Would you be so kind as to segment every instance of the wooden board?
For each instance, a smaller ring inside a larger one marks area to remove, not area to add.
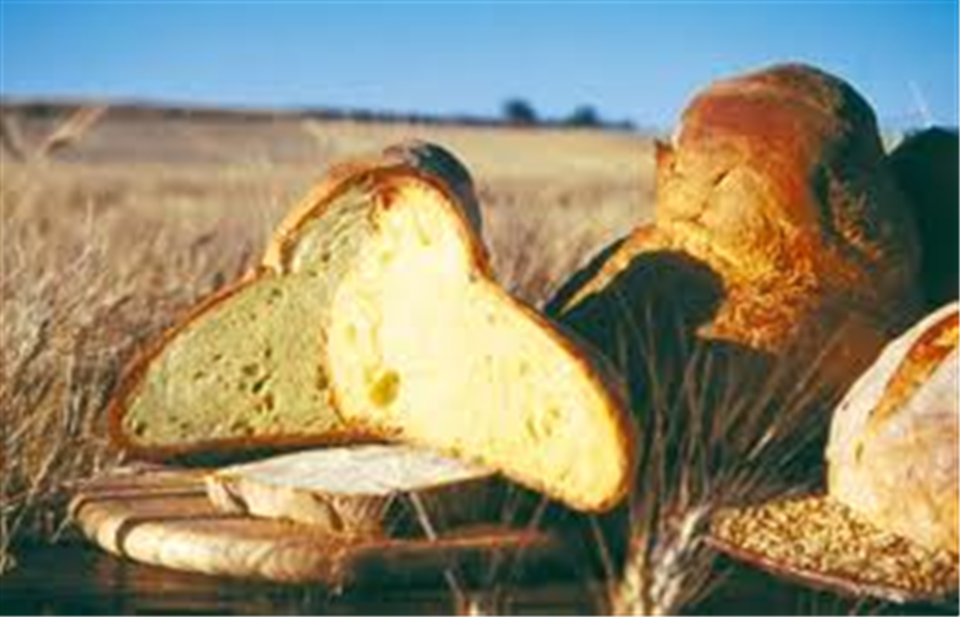
[[[317,582],[338,586],[365,576],[381,577],[389,574],[442,573],[445,569],[469,567],[518,558],[538,560],[555,559],[563,553],[559,540],[542,532],[491,526],[467,527],[434,540],[349,537],[334,535],[304,524],[219,512],[208,501],[203,479],[205,472],[156,467],[142,467],[117,471],[98,478],[82,486],[71,503],[71,514],[84,535],[107,551],[143,563],[191,572],[283,582]]]

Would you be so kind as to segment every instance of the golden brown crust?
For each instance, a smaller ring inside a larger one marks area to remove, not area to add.
[[[960,314],[954,312],[946,315],[921,335],[914,343],[890,380],[885,387],[883,396],[870,416],[869,423],[876,426],[890,418],[927,380],[945,358],[957,348],[960,331]]]
[[[917,291],[914,282],[918,258],[916,235],[907,204],[882,164],[883,154],[873,114],[865,100],[842,81],[810,68],[787,65],[719,82],[695,98],[685,112],[676,146],[675,161],[659,175],[657,223],[677,236],[686,249],[717,267],[728,281],[727,287],[771,287],[759,295],[780,296],[766,306],[789,309],[776,322],[767,323],[769,334],[755,342],[770,352],[783,349],[783,342],[794,338],[796,317],[813,313],[822,303],[836,301],[877,320],[880,328],[904,326],[915,317]],[[747,311],[742,315],[720,311],[715,327],[725,339],[749,335],[759,311]],[[695,246],[694,238],[699,230],[707,236],[708,247]],[[752,298],[738,298],[737,306],[749,302]]]
[[[406,156],[407,149],[403,143],[386,149],[381,155],[359,158],[339,164],[332,168],[325,178],[300,201],[281,222],[269,243],[262,261],[262,266],[283,273],[289,266],[290,251],[295,244],[298,232],[307,224],[323,215],[330,204],[344,192],[359,185],[370,185],[382,199],[386,200],[385,207],[389,207],[390,181],[409,176],[416,177],[441,193],[448,204],[457,204],[454,208],[460,219],[466,221],[467,229],[472,229],[475,234],[464,234],[465,242],[486,274],[491,272],[486,250],[479,238],[479,214],[469,212],[473,204],[465,204],[450,180],[442,175],[442,170],[430,170],[417,164],[417,160]],[[416,141],[411,147],[420,145]]]
[[[932,313],[887,347],[869,370],[865,372],[847,394],[834,415],[827,455],[829,466],[829,489],[832,497],[867,517],[876,524],[928,547],[958,551],[958,439],[957,366],[958,314],[955,302]]]
[[[794,358],[801,368],[830,342],[837,348],[824,362],[823,379],[842,387],[855,377],[885,340],[915,319],[919,307],[917,238],[909,208],[886,167],[873,112],[866,101],[845,82],[807,66],[785,65],[717,82],[695,97],[685,111],[673,145],[657,144],[657,200],[654,225],[640,226],[562,311],[561,316],[591,295],[603,294],[620,274],[641,264],[643,255],[664,251],[682,253],[702,263],[722,279],[723,297],[711,319],[697,328],[699,336],[741,345],[776,356]]]

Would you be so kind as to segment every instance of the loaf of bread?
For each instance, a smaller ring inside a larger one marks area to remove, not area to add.
[[[958,507],[960,474],[958,470],[958,304],[954,302],[932,313],[887,346],[873,365],[854,383],[834,413],[826,454],[828,469],[827,494],[793,495],[758,504],[720,510],[712,521],[711,544],[735,557],[803,583],[860,596],[874,596],[897,602],[956,600],[960,562],[958,547]]]
[[[390,150],[382,158],[339,167],[283,222],[256,275],[207,303],[134,366],[112,408],[114,434],[123,445],[141,455],[160,456],[227,448],[382,439],[421,445],[495,469],[519,483],[583,510],[604,510],[622,500],[631,484],[635,451],[634,429],[615,380],[580,347],[532,309],[516,301],[495,284],[477,226],[480,218],[468,173],[452,155],[431,144],[415,144]]]
[[[909,200],[916,222],[922,248],[921,279],[927,310],[932,310],[944,304],[958,299],[958,230],[960,226],[960,143],[957,130],[935,127],[910,135],[890,153],[889,162],[899,185]]]
[[[803,368],[829,344],[833,350],[823,358],[823,378],[844,387],[868,364],[888,338],[916,318],[918,308],[916,232],[909,208],[888,170],[873,113],[867,102],[848,84],[829,74],[802,65],[782,65],[717,82],[696,96],[685,111],[673,144],[658,147],[655,222],[640,228],[588,267],[589,275],[576,275],[548,305],[548,311],[590,339],[597,321],[633,320],[632,332],[687,327],[695,336],[780,358],[788,357]],[[678,323],[649,323],[651,311],[645,295],[674,279],[674,303],[660,301],[662,312]],[[594,341],[615,357],[624,337]],[[625,317],[619,314],[624,306],[633,312]]]
[[[943,548],[958,554],[960,479],[958,474],[958,433],[960,418],[958,407],[958,304],[954,302],[931,314],[888,346],[872,367],[858,379],[836,411],[827,452],[830,495],[882,527],[932,549]]]
[[[495,521],[498,485],[492,470],[441,456],[427,450],[400,445],[372,444],[309,450],[219,469],[206,477],[208,495],[214,507],[223,512],[246,513],[258,517],[296,521],[339,534],[375,536],[423,535],[422,524],[410,499],[418,499],[432,531],[443,531],[469,523]]]

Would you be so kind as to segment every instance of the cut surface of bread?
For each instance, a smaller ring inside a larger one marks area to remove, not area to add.
[[[342,421],[329,400],[329,379],[320,360],[325,344],[325,331],[332,291],[358,250],[362,234],[371,232],[366,216],[370,201],[364,187],[349,187],[329,203],[325,217],[304,230],[297,253],[296,270],[281,271],[267,268],[206,302],[164,338],[161,344],[141,358],[130,373],[113,408],[114,434],[125,447],[143,455],[187,454],[213,448],[241,449],[255,443],[283,445],[287,443],[337,441],[361,436]]]
[[[332,291],[375,231],[370,214],[377,202],[374,186],[380,174],[393,173],[448,174],[471,219],[480,220],[469,175],[452,155],[435,145],[419,143],[396,146],[382,156],[351,161],[335,167],[280,225],[257,272],[203,302],[132,364],[110,409],[113,438],[134,455],[157,458],[290,445],[336,443],[370,437],[343,421],[329,399],[329,378],[321,358],[324,352]],[[285,242],[294,229],[297,242]]]
[[[363,535],[398,535],[417,528],[418,524],[408,497],[419,499],[434,528],[441,530],[469,522],[480,522],[491,517],[496,482],[492,471],[422,449],[399,445],[367,445],[314,449],[221,469],[206,476],[208,495],[216,508],[222,511],[248,513],[257,517],[285,519],[322,527],[332,532]]]
[[[626,492],[632,470],[632,432],[620,403],[580,352],[533,311],[515,302],[491,281],[474,235],[443,193],[429,183],[406,176],[385,189],[386,202],[376,211],[377,236],[336,290],[333,300],[327,353],[336,402],[343,416],[373,433],[422,444],[493,467],[514,480],[581,509],[605,509],[615,504]]]

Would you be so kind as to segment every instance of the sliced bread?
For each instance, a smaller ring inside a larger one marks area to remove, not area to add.
[[[634,430],[616,385],[579,347],[535,311],[510,297],[493,282],[486,252],[479,236],[479,212],[468,173],[452,155],[436,146],[418,143],[390,149],[382,157],[338,167],[281,225],[256,275],[205,304],[134,365],[113,406],[113,431],[120,443],[144,456],[161,456],[217,450],[377,438],[412,442],[491,467],[514,480],[583,510],[611,508],[628,492],[635,453]]]
[[[433,529],[444,530],[471,522],[489,521],[495,519],[498,484],[492,471],[422,449],[399,445],[370,445],[314,449],[221,469],[206,476],[208,495],[215,508],[224,512],[247,513],[257,517],[283,519],[304,523],[347,535],[415,535],[421,524],[410,499],[418,499]]]

